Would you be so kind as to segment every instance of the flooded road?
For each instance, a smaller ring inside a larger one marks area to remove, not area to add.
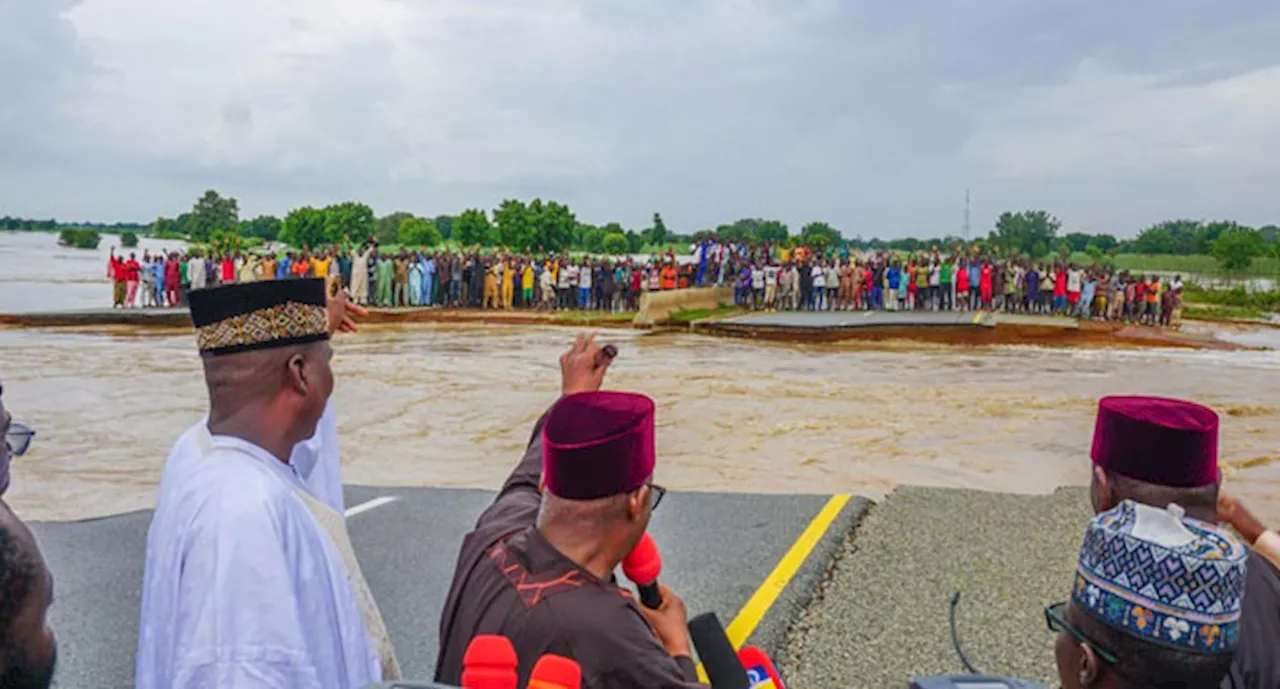
[[[963,348],[921,345],[785,346],[684,335],[611,331],[604,334],[622,350],[607,385],[647,393],[658,401],[659,481],[674,489],[794,493],[848,492],[878,497],[901,483],[1037,493],[1088,481],[1088,453],[1096,399],[1107,394],[1156,394],[1197,399],[1223,414],[1222,455],[1230,486],[1272,521],[1280,524],[1280,413],[1274,392],[1280,388],[1280,353],[1059,349],[1028,347]],[[335,341],[336,393],[344,477],[349,483],[496,488],[522,452],[532,424],[558,392],[557,358],[575,332],[569,328],[421,325],[369,327]],[[10,501],[28,519],[72,519],[150,507],[169,445],[207,406],[191,332],[19,330],[0,330],[5,400],[15,417],[33,423],[39,434],[31,453],[15,461]]]
[[[118,235],[102,234],[98,249],[91,250],[62,247],[57,244],[58,234],[53,232],[0,232],[0,265],[5,266],[0,273],[0,313],[16,313],[32,311],[110,307],[112,303],[112,285],[107,276],[107,266],[111,248],[126,256],[132,251],[141,261],[144,251],[181,250],[187,245],[183,241],[140,238],[137,248],[122,249]]]
[[[1106,394],[1158,394],[1202,400],[1223,414],[1222,455],[1230,486],[1280,525],[1280,353],[955,346],[900,343],[794,346],[683,335],[609,331],[622,351],[607,384],[650,394],[658,403],[659,481],[675,489],[793,493],[851,492],[877,498],[901,483],[1038,493],[1088,481],[1088,453],[1096,400]],[[335,341],[336,392],[344,476],[349,483],[496,488],[523,451],[531,426],[558,392],[558,357],[575,333],[570,328],[417,324],[366,328]],[[39,430],[31,453],[15,460],[9,500],[27,519],[76,519],[150,507],[169,446],[184,429],[201,418],[207,405],[192,332],[121,327],[107,330],[0,329],[0,374],[9,411]],[[99,251],[57,248],[54,233],[0,233],[0,312],[109,306],[111,284],[104,278],[108,248],[119,239],[105,234]],[[1224,331],[1223,336],[1253,346],[1280,347],[1280,329]],[[137,250],[178,247],[178,243],[145,239]]]

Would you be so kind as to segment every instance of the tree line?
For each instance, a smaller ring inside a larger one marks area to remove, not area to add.
[[[793,234],[787,224],[773,219],[747,218],[682,234],[668,229],[659,213],[654,213],[650,226],[641,229],[627,228],[616,222],[594,225],[580,221],[569,207],[556,201],[507,199],[491,212],[473,207],[457,215],[419,216],[401,210],[379,218],[368,204],[349,201],[318,208],[310,206],[292,209],[283,219],[268,214],[241,220],[238,201],[208,189],[189,211],[172,218],[159,217],[149,227],[132,223],[59,225],[56,220],[31,220],[8,217],[0,218],[0,229],[54,229],[66,227],[142,232],[160,238],[185,238],[198,243],[222,243],[230,237],[282,242],[297,247],[361,242],[373,235],[381,243],[436,247],[447,242],[464,246],[504,247],[522,251],[580,250],[592,253],[636,253],[700,241],[714,236],[731,241],[873,250],[922,251],[937,247],[951,252],[967,245],[1038,259],[1084,252],[1099,263],[1116,254],[1214,255],[1226,270],[1243,270],[1258,256],[1280,255],[1279,228],[1272,224],[1255,229],[1230,221],[1169,220],[1143,229],[1131,240],[1121,240],[1109,233],[1061,232],[1061,220],[1043,209],[1001,213],[988,234],[970,240],[951,234],[925,238],[863,239],[861,235],[849,237],[826,222],[810,222]]]
[[[84,222],[60,222],[55,219],[30,219],[11,216],[0,216],[0,231],[52,231],[70,229],[84,229],[95,230],[103,232],[146,231],[149,225],[141,223],[119,222],[114,223]]]

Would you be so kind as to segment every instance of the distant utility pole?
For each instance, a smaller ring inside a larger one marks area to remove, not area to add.
[[[965,198],[965,203],[963,217],[963,225],[962,227],[963,237],[967,242],[970,238],[970,191],[966,187]]]

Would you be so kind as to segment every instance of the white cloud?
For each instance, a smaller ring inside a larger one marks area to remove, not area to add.
[[[50,0],[11,0],[0,8],[0,75],[13,97],[0,105],[0,199],[6,212],[113,220],[179,213],[206,187],[236,195],[246,211],[283,213],[294,205],[360,198],[381,211],[453,212],[468,206],[494,207],[503,197],[540,195],[568,202],[586,221],[643,224],[658,210],[675,229],[693,229],[748,215],[778,216],[794,226],[817,218],[865,235],[939,234],[956,230],[965,186],[974,188],[976,229],[1004,208],[1043,204],[1067,220],[1133,232],[1132,224],[1185,212],[1277,219],[1267,188],[1280,184],[1275,154],[1279,9],[1255,4],[1200,7],[1195,0],[1137,0],[1088,14],[1068,0],[944,2],[920,12],[900,3],[849,3],[838,0],[654,0],[639,4],[585,0],[182,0],[83,0],[69,9]]]

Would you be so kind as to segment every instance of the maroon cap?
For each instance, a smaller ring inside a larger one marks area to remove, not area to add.
[[[630,492],[644,485],[653,472],[656,458],[654,421],[655,405],[647,396],[633,393],[597,391],[565,396],[553,405],[543,426],[543,476],[547,489],[556,496],[573,500],[589,500]]]
[[[1153,397],[1118,397],[1100,399],[1091,453],[1094,465],[1130,478],[1160,485],[1183,488],[1205,486],[1219,481],[1217,459],[1219,421],[1216,412],[1202,405],[1181,400]]]

